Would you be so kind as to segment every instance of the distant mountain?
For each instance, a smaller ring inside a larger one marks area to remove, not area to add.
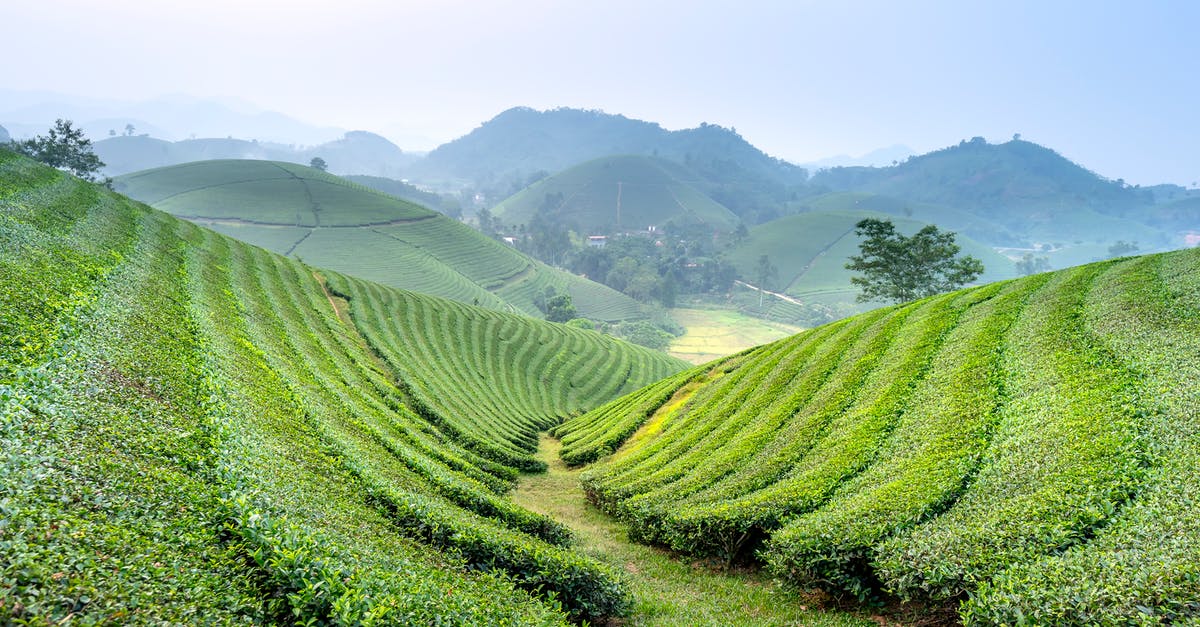
[[[667,131],[657,124],[597,111],[562,108],[544,111],[521,107],[505,111],[467,135],[438,147],[410,169],[411,178],[437,184],[458,182],[501,188],[502,197],[514,193],[540,173],[554,173],[588,160],[615,155],[643,155],[663,158],[687,166],[702,177],[709,189],[701,189],[737,213],[750,209],[751,197],[762,194],[783,197],[787,185],[802,184],[808,175],[804,169],[764,154],[731,129],[705,124],[691,130]]]
[[[1106,179],[1044,147],[1021,139],[992,145],[980,137],[951,147],[914,157],[894,166],[880,168],[862,167],[836,167],[816,172],[809,182],[814,190],[866,192],[966,211],[1007,227],[1008,232],[1019,233],[1031,241],[1054,242],[1099,242],[1135,239],[1151,247],[1171,246],[1173,237],[1145,224],[1146,211],[1155,204],[1154,193]]]
[[[146,133],[163,139],[176,140],[198,137],[240,137],[288,144],[313,145],[333,140],[345,132],[341,129],[311,125],[277,112],[264,111],[246,103],[220,102],[178,95],[139,101],[104,100],[55,93],[0,89],[0,118],[16,137],[22,137],[42,133],[58,118],[72,119],[94,141],[109,136],[110,131],[119,134],[124,132],[126,124],[134,125],[136,134]]]
[[[315,156],[324,159],[331,172],[342,174],[362,174],[376,176],[399,176],[405,168],[420,157],[404,152],[398,147],[379,135],[363,131],[347,132],[341,139],[308,148],[231,138],[192,139],[173,142],[146,136],[115,136],[95,142],[95,152],[105,163],[104,174],[115,176],[146,169],[212,159],[255,159],[284,161],[307,165]]]
[[[803,164],[803,166],[811,170],[834,167],[863,166],[887,166],[916,154],[914,150],[905,145],[898,144],[887,147],[877,149],[857,157],[846,155],[839,155]]]
[[[314,157],[320,157],[326,161],[331,172],[346,174],[357,174],[384,177],[400,177],[411,164],[419,159],[417,155],[404,152],[392,142],[377,134],[361,130],[348,132],[342,138],[301,151],[301,158],[306,163]]]
[[[729,233],[738,225],[738,216],[682,180],[694,177],[685,168],[664,160],[642,156],[615,156],[591,160],[541,180],[496,206],[492,213],[505,224],[526,224],[538,214],[581,233],[608,234],[626,231],[641,231],[673,221],[683,224],[702,224]]]
[[[11,139],[8,131],[2,126],[0,126],[0,144],[4,143],[8,143]]]

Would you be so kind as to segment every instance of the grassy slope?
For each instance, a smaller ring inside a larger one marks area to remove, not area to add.
[[[619,613],[626,599],[617,571],[566,548],[567,529],[502,498],[516,472],[475,451],[446,416],[430,415],[405,391],[412,386],[374,355],[307,266],[215,234],[8,153],[0,153],[0,404],[0,469],[5,518],[0,534],[5,551],[0,621],[191,622],[198,616],[215,623],[275,622],[289,618],[319,621],[561,623],[565,615],[529,596],[555,594],[564,610],[578,617]],[[483,393],[494,395],[525,377],[548,378],[555,362],[533,358],[506,379],[484,380]],[[650,371],[630,371],[613,390],[658,376]],[[347,279],[345,283],[386,295],[401,293]],[[594,341],[620,354],[629,347],[594,336]],[[529,334],[552,326],[521,318]],[[469,361],[470,355],[440,355],[444,363]],[[419,336],[444,330],[422,326],[408,330]],[[432,392],[444,396],[457,392],[449,386]]]
[[[118,190],[171,213],[197,221],[248,242],[322,266],[395,287],[420,291],[495,309],[511,309],[530,315],[541,316],[533,302],[534,295],[549,284],[578,296],[576,306],[583,315],[605,320],[618,320],[643,316],[639,306],[631,299],[602,286],[541,264],[512,249],[436,212],[302,165],[268,161],[216,160],[171,166],[122,176],[116,181]]]
[[[587,461],[589,449],[612,450],[611,433],[630,438],[629,443],[583,476],[591,500],[628,521],[631,536],[686,552],[735,559],[755,554],[788,580],[867,596],[881,589],[909,598],[944,600],[968,595],[962,617],[981,622],[1103,622],[1196,620],[1200,591],[1192,565],[1200,562],[1200,528],[1195,509],[1200,395],[1195,356],[1200,348],[1200,251],[1190,250],[1101,263],[980,287],[845,319],[656,384],[557,427],[565,458]]]
[[[651,157],[637,156],[615,156],[588,161],[542,180],[500,203],[494,210],[495,215],[507,223],[526,224],[542,206],[547,195],[561,195],[563,200],[549,211],[554,220],[582,229],[586,233],[610,233],[625,230],[644,230],[650,226],[661,226],[669,221],[707,224],[716,230],[731,231],[739,220],[732,212],[675,177],[666,169],[671,166]],[[618,193],[620,213],[618,222]]]
[[[849,278],[854,274],[843,267],[849,256],[859,253],[857,236],[853,233],[855,222],[870,217],[892,220],[902,233],[910,234],[923,226],[920,221],[867,211],[817,211],[784,217],[752,228],[748,237],[731,251],[729,257],[741,275],[752,282],[759,257],[765,253],[778,270],[775,288],[784,287],[781,291],[801,299],[822,299],[823,303],[835,297],[848,302],[853,302],[858,291],[850,285]],[[1015,271],[1013,263],[990,248],[960,235],[957,239],[963,254],[972,255],[984,262],[985,272],[979,282],[987,282],[1014,277]]]

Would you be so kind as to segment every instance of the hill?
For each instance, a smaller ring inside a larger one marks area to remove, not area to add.
[[[911,158],[895,166],[879,168],[863,167],[832,168],[815,172],[810,182],[814,188],[873,193],[965,211],[999,224],[1033,242],[1113,242],[1119,240],[1138,240],[1146,250],[1178,246],[1182,240],[1145,224],[1141,214],[1155,203],[1152,192],[1125,185],[1122,180],[1110,181],[1074,163],[1046,147],[1019,139],[991,145],[979,137],[958,145]],[[989,244],[1007,246],[1005,242],[985,240]]]
[[[854,302],[859,290],[849,282],[854,273],[844,268],[850,256],[859,254],[860,238],[854,233],[855,225],[859,220],[869,217],[890,219],[906,236],[914,233],[927,223],[918,220],[868,211],[812,211],[782,218],[751,228],[748,236],[729,251],[728,258],[747,281],[754,281],[759,256],[766,254],[779,273],[775,281],[767,287],[809,303],[829,304]],[[956,238],[963,254],[974,256],[984,262],[985,272],[979,279],[980,283],[1015,277],[1015,263],[987,246],[961,235]]]
[[[623,613],[630,602],[618,569],[574,551],[567,528],[504,498],[518,467],[538,467],[519,447],[561,411],[581,411],[680,369],[678,361],[589,332],[460,305],[326,272],[204,229],[0,150],[0,494],[5,510],[0,622],[40,624],[72,620],[84,623],[208,623],[464,623],[557,625]]]
[[[566,225],[581,234],[608,234],[629,231],[643,231],[652,226],[660,226],[673,221],[685,225],[704,225],[713,230],[732,232],[739,221],[733,213],[675,176],[681,169],[669,162],[645,156],[617,156],[592,160],[541,180],[499,204],[491,212],[506,224],[526,224],[540,212],[547,219],[559,225]]]
[[[978,287],[858,315],[671,377],[559,426],[563,459],[575,465],[608,456],[583,476],[592,501],[627,521],[631,538],[695,555],[712,555],[731,561],[757,557],[785,580],[867,598],[884,592],[956,607],[968,624],[1109,624],[1190,622],[1197,618],[1195,564],[1200,563],[1200,513],[1194,505],[1200,490],[1200,369],[1200,249],[1097,263]]]
[[[123,135],[102,139],[94,143],[94,150],[105,164],[104,175],[117,176],[144,170],[205,160],[236,159],[274,160],[307,165],[316,156],[326,161],[329,170],[336,173],[389,177],[399,176],[408,165],[418,159],[417,155],[403,152],[400,148],[379,135],[363,131],[350,131],[339,139],[308,147],[232,138],[206,138],[169,141],[145,135]]]
[[[788,185],[802,184],[808,173],[803,169],[764,154],[731,129],[708,124],[692,129],[668,131],[657,124],[596,111],[564,108],[542,111],[520,106],[503,112],[466,135],[436,148],[409,170],[409,177],[434,186],[471,184],[484,189],[498,190],[498,200],[516,192],[543,173],[555,173],[583,162],[614,155],[639,155],[659,157],[687,167],[705,186],[693,185],[739,215],[754,211],[755,203],[768,196],[775,202],[785,198]]]
[[[600,320],[618,320],[643,316],[635,301],[607,287],[550,267],[441,214],[314,169],[290,163],[241,160],[201,161],[118,177],[115,188],[132,197],[250,243],[321,266],[388,285],[441,296],[468,303],[540,316],[534,297],[548,287],[571,294],[581,315]]]

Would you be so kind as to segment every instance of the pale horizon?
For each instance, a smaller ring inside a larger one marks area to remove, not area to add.
[[[1193,155],[1200,135],[1192,110],[1200,95],[1193,73],[1200,46],[1188,31],[1200,16],[1200,5],[1180,1],[1148,4],[1003,2],[966,5],[954,2],[884,3],[749,2],[730,7],[685,2],[576,4],[529,0],[518,3],[433,2],[256,2],[248,6],[229,0],[158,2],[131,0],[96,6],[82,0],[52,0],[9,7],[10,43],[27,53],[0,78],[0,89],[41,90],[104,100],[141,101],[177,94],[275,111],[315,126],[377,132],[406,150],[424,151],[465,134],[509,107],[597,109],[678,129],[709,123],[733,128],[763,152],[798,164],[904,144],[920,154],[978,136],[1000,143],[1019,133],[1106,177],[1138,184],[1171,183],[1190,185],[1200,179],[1200,160]]]

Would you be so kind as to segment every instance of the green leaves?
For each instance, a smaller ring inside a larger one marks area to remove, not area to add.
[[[851,256],[845,267],[864,274],[850,278],[852,283],[863,289],[856,300],[863,302],[881,300],[899,303],[935,295],[956,289],[972,281],[985,271],[981,262],[971,256],[957,258],[960,248],[954,243],[955,233],[939,231],[935,225],[927,225],[911,237],[906,237],[898,233],[890,221],[867,218],[857,223],[855,234],[865,238],[860,244],[861,255]]]

